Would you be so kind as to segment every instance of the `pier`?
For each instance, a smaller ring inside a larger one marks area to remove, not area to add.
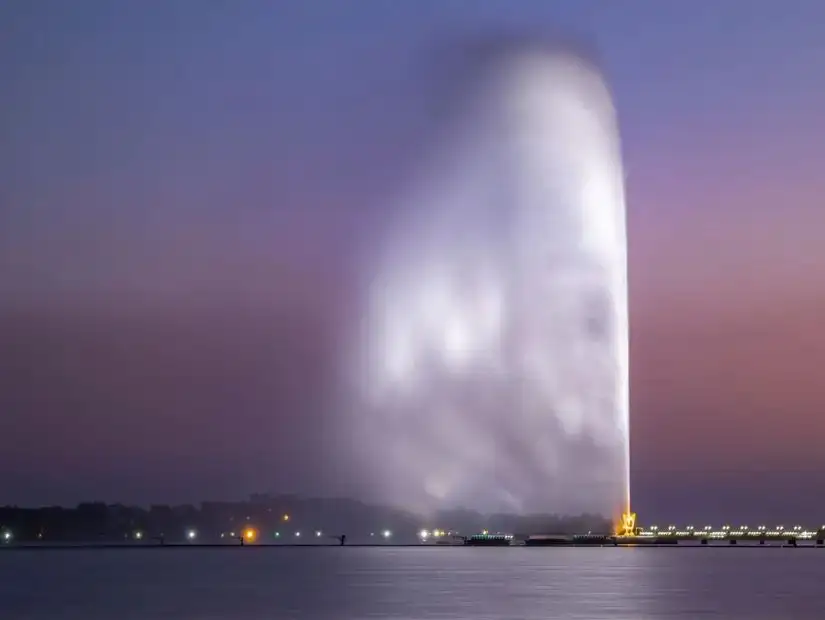
[[[719,527],[708,525],[698,528],[691,525],[680,527],[673,525],[662,527],[653,525],[646,528],[640,528],[636,533],[636,538],[642,541],[649,540],[665,543],[714,545],[725,544],[733,545],[740,544],[785,544],[792,546],[802,543],[813,544],[821,547],[825,538],[825,524],[815,529],[798,525],[787,528],[783,525],[773,526],[760,525],[755,527],[726,525]]]

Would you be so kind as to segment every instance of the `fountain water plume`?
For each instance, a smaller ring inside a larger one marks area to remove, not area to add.
[[[395,226],[364,272],[364,307],[357,341],[348,360],[354,400],[347,422],[372,488],[380,499],[424,511],[456,506],[495,511],[616,514],[629,511],[628,332],[627,269],[624,189],[616,115],[606,83],[594,65],[571,53],[515,44],[487,58],[456,122],[441,144],[430,172],[407,198]]]

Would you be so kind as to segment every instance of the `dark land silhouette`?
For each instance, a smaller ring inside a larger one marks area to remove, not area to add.
[[[443,511],[428,517],[391,507],[367,504],[353,499],[323,499],[281,495],[252,495],[247,502],[204,501],[199,505],[152,505],[148,508],[100,502],[84,502],[73,508],[54,506],[35,508],[8,506],[0,508],[0,534],[7,544],[55,544],[66,543],[107,544],[212,543],[239,544],[241,538],[249,534],[245,544],[341,544],[343,535],[347,543],[410,544],[420,542],[419,533],[422,529],[450,531],[469,536],[484,530],[519,534],[577,532],[610,533],[611,521],[597,515],[564,516],[543,514],[531,515],[485,514],[463,509]]]

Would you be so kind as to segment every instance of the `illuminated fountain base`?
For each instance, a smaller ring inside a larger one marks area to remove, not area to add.
[[[636,525],[636,513],[629,511],[622,514],[617,533],[618,536],[623,537],[633,537],[637,536],[638,532]]]

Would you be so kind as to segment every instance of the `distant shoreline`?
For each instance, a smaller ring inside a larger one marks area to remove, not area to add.
[[[62,550],[60,551],[83,550],[161,550],[202,549],[233,549],[246,550],[250,549],[323,548],[440,548],[473,547],[470,545],[447,545],[404,543],[356,543],[343,545],[337,544],[288,543],[284,544],[259,543],[242,545],[221,543],[206,544],[190,543],[171,543],[150,545],[113,543],[67,543],[65,544],[20,544],[0,545],[0,552]],[[696,543],[678,544],[665,544],[649,543],[643,544],[625,543],[598,545],[573,543],[551,547],[553,548],[615,548],[620,547],[647,548],[651,547],[660,548],[734,549],[749,548],[818,548],[817,544],[799,544],[795,546],[787,544],[740,544],[736,545],[722,544],[712,544],[704,545]],[[495,549],[527,548],[526,545],[494,546]],[[539,546],[535,548],[549,548]]]

